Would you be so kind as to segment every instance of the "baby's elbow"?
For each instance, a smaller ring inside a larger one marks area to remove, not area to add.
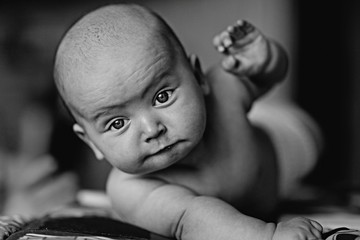
[[[193,196],[184,209],[180,212],[178,212],[176,220],[171,228],[171,236],[176,239],[180,240],[181,239],[197,239],[204,234],[204,226],[209,227],[208,222],[210,217],[207,215],[209,211],[207,205],[212,202],[213,202],[212,198],[204,196]],[[205,231],[211,230],[209,229]],[[202,239],[204,237],[200,237]]]
[[[198,229],[193,229],[196,225],[196,221],[199,220],[197,214],[198,216],[197,211],[201,208],[200,204],[201,200],[200,202],[198,201],[199,197],[193,196],[185,207],[180,211],[176,214],[176,217],[174,222],[173,220],[173,225],[171,227],[171,236],[176,239],[193,239],[194,237],[194,232],[198,232]]]
[[[173,237],[176,239],[185,239],[183,238],[185,219],[187,214],[187,210],[183,210],[179,216],[179,217],[176,222],[172,228],[171,232]]]

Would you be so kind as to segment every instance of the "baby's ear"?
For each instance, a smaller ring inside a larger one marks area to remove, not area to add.
[[[189,59],[192,69],[197,80],[203,91],[205,95],[208,95],[210,91],[210,88],[206,78],[204,74],[203,73],[199,59],[196,54],[191,54],[189,57]]]
[[[89,138],[84,129],[79,124],[75,123],[73,126],[73,130],[78,137],[83,141],[91,148],[95,155],[98,160],[102,160],[104,159],[104,155],[102,153]]]

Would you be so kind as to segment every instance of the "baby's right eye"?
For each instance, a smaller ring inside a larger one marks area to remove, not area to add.
[[[128,120],[123,118],[117,118],[115,119],[109,123],[107,129],[111,131],[117,131],[122,129],[127,124]]]

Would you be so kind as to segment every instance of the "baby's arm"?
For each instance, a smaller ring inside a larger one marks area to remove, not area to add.
[[[225,202],[216,198],[207,196],[199,196],[189,189],[178,185],[172,185],[156,178],[145,178],[132,177],[117,170],[113,170],[110,176],[108,184],[108,191],[114,207],[122,220],[135,225],[164,236],[184,240],[188,239],[195,240],[227,239],[228,240],[243,239],[260,240],[269,239],[287,240],[296,239],[320,239],[321,227],[313,226],[311,221],[303,218],[294,220],[276,225],[272,223],[266,223],[260,220],[244,215]]]
[[[257,98],[268,90],[275,84],[283,80],[287,72],[288,62],[286,53],[280,45],[264,36],[259,30],[249,23],[240,19],[236,24],[230,26],[224,31],[214,38],[214,44],[218,51],[226,55],[222,62],[222,66],[225,70],[242,78],[247,77],[250,81],[252,91]]]

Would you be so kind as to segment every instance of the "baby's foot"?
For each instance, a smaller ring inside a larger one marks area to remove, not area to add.
[[[247,21],[239,20],[235,24],[230,26],[224,31],[215,37],[213,43],[218,51],[225,55],[225,57],[222,63],[223,67],[228,71],[240,75],[245,75],[250,76],[255,75],[261,72],[269,58],[269,49],[267,40],[260,32],[260,31]]]

